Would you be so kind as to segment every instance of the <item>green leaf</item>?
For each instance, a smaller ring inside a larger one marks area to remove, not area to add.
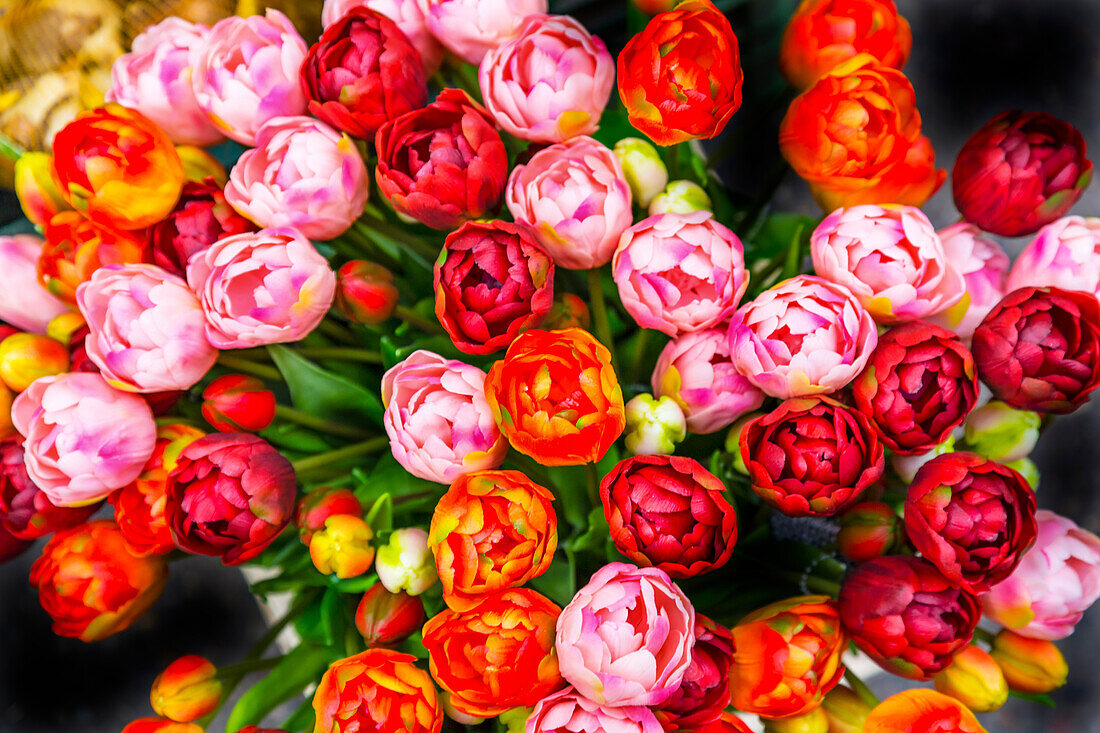
[[[334,646],[338,641],[343,639],[346,623],[343,611],[343,604],[344,600],[339,590],[334,586],[327,588],[320,604],[320,619],[322,635],[326,646]]]
[[[363,505],[371,504],[386,493],[398,498],[430,491],[434,495],[441,495],[445,489],[442,485],[413,476],[393,458],[392,453],[386,452],[379,459],[366,480],[361,482],[353,492]]]
[[[321,453],[329,450],[333,447],[322,437],[315,432],[290,423],[277,423],[259,433],[260,436],[276,447],[288,451],[309,454]]]
[[[575,537],[569,541],[569,550],[573,552],[579,552],[596,551],[603,552],[605,543],[610,534],[610,529],[602,506],[593,508],[589,513],[587,530],[582,534]]]
[[[374,503],[368,513],[365,520],[376,535],[392,531],[393,527],[393,502],[391,494],[387,492],[378,498]]]
[[[574,583],[573,560],[571,556],[564,558],[557,554],[546,572],[542,575],[529,581],[530,586],[561,606],[567,605],[575,593]]]
[[[331,662],[338,658],[332,651],[308,644],[302,644],[290,653],[264,678],[241,696],[231,712],[226,723],[226,733],[235,733],[242,727],[260,724],[268,713],[284,702],[301,693],[306,686],[317,681]]]
[[[279,344],[267,347],[273,360],[286,381],[295,408],[326,419],[360,425],[367,419],[381,426],[384,409],[379,396],[344,377],[328,371]]]
[[[377,575],[372,573],[351,578],[341,579],[331,586],[341,593],[350,594],[363,593],[371,587],[377,582]]]
[[[1055,708],[1056,705],[1053,699],[1047,694],[1037,694],[1025,693],[1012,690],[1009,690],[1009,696],[1018,698],[1044,705],[1051,708]]]
[[[760,260],[770,260],[780,256],[791,247],[792,243],[807,239],[819,222],[819,219],[803,215],[787,213],[777,213],[766,218],[757,232],[745,245],[746,262],[750,264]]]
[[[290,731],[300,731],[313,730],[315,725],[315,714],[312,705],[312,697],[307,697],[291,715],[282,723],[281,728]]]

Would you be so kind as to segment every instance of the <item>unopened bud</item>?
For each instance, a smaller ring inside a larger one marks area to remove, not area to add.
[[[392,273],[381,265],[363,260],[353,260],[346,263],[339,269],[337,280],[336,305],[341,313],[354,322],[369,325],[379,325],[391,317],[398,303],[399,295]]]
[[[990,654],[971,644],[955,655],[950,665],[934,676],[934,685],[937,690],[958,700],[976,713],[985,713],[994,711],[1002,707],[1007,700],[1008,688],[1004,674]]]
[[[14,188],[22,209],[27,218],[36,225],[44,227],[55,214],[72,209],[58,188],[52,174],[52,155],[42,152],[25,152],[14,164]]]
[[[1040,484],[1041,476],[1037,465],[1029,458],[1026,457],[1004,464],[1015,470],[1023,476],[1033,491],[1037,491]]]
[[[78,311],[67,311],[51,319],[47,326],[46,335],[63,344],[71,344],[75,334],[87,325],[83,317]]]
[[[1042,416],[1035,412],[1016,409],[998,400],[994,400],[974,410],[966,417],[964,425],[965,437],[968,449],[997,462],[1008,463],[1028,456],[1038,441]]]
[[[631,190],[634,203],[644,209],[648,207],[655,197],[663,191],[668,182],[668,171],[655,146],[640,138],[631,137],[619,140],[614,147],[614,152],[621,163],[626,180]]]
[[[755,411],[742,416],[731,425],[727,433],[726,439],[724,444],[725,452],[731,455],[733,468],[740,473],[744,475],[748,475],[748,470],[740,450],[740,436],[745,427],[752,421],[763,414]]]
[[[625,406],[625,416],[626,422],[625,441],[627,450],[636,455],[672,454],[677,444],[685,439],[687,434],[686,418],[681,408],[671,397],[666,396],[656,399],[650,394],[641,394],[631,399]]]
[[[995,637],[990,655],[1001,669],[1010,689],[1026,694],[1043,694],[1064,686],[1068,677],[1068,664],[1060,651],[1051,641],[1024,637],[1005,628]]]
[[[436,569],[433,555],[428,546],[428,532],[419,528],[405,528],[392,531],[388,543],[379,549],[375,563],[375,570],[382,585],[392,593],[404,591],[414,596],[420,595],[434,584],[437,579]]]
[[[294,522],[298,528],[301,542],[308,547],[314,533],[321,530],[329,517],[340,514],[347,514],[362,516],[362,504],[353,492],[346,488],[322,487],[313,490],[303,496],[296,506]]]
[[[276,406],[274,394],[258,378],[237,374],[228,374],[213,380],[203,391],[202,416],[217,430],[223,432],[259,432],[268,427],[274,419]]]
[[[575,327],[587,330],[591,324],[591,319],[588,307],[584,300],[574,294],[566,292],[558,292],[549,311],[538,328],[545,330],[557,330]]]
[[[347,514],[337,514],[326,519],[323,528],[312,536],[309,547],[310,556],[316,569],[324,575],[334,574],[341,579],[356,577],[366,572],[374,560],[375,550],[370,543],[373,538],[373,532],[370,526],[359,516]]]
[[[883,502],[864,502],[852,506],[841,515],[840,522],[841,527],[837,536],[838,549],[845,557],[854,562],[861,562],[889,554],[900,545],[903,531],[902,523],[893,508]]]
[[[524,733],[526,722],[533,711],[533,708],[517,707],[501,713],[498,719],[505,727],[507,733]]]
[[[927,462],[938,456],[955,451],[956,442],[954,436],[949,438],[925,453],[913,456],[892,455],[891,465],[900,478],[907,483],[911,483],[919,469]]]
[[[178,722],[189,722],[202,717],[216,709],[222,694],[222,683],[216,678],[217,668],[208,660],[198,655],[188,655],[175,660],[155,679],[150,692],[150,700],[154,711],[159,715]]]
[[[862,733],[865,721],[872,708],[852,689],[843,685],[837,685],[826,695],[821,707],[827,718],[829,726],[829,733]]]
[[[180,145],[175,147],[183,165],[184,177],[187,182],[204,183],[207,178],[212,178],[215,184],[220,188],[224,187],[228,179],[227,173],[224,167],[213,155],[203,148],[189,145]]]
[[[0,344],[0,379],[15,392],[21,392],[37,379],[41,377],[55,375],[69,371],[70,362],[68,349],[61,343],[47,336],[27,333],[16,333],[4,339]]]
[[[398,644],[422,627],[425,617],[423,603],[419,598],[403,592],[394,594],[388,591],[381,583],[376,583],[364,594],[357,608],[355,619],[356,628],[369,646],[388,646]]]
[[[700,211],[712,211],[712,203],[710,198],[702,187],[690,180],[679,180],[669,183],[661,193],[653,199],[647,211],[651,216],[667,213],[685,214]]]
[[[819,707],[801,715],[778,719],[764,719],[764,733],[829,733],[829,721],[824,711]]]

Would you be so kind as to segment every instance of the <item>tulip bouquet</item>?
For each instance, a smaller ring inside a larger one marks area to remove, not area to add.
[[[1049,115],[1006,111],[976,133],[957,158],[951,184],[962,220],[938,231],[919,208],[944,182],[904,73],[911,32],[890,0],[804,0],[786,26],[778,63],[794,92],[778,133],[782,154],[826,213],[822,220],[741,203],[711,170],[698,141],[718,137],[741,104],[740,44],[728,17],[708,0],[630,5],[634,34],[616,58],[573,17],[550,14],[546,0],[326,0],[321,38],[310,46],[280,12],[224,19],[210,28],[174,17],[149,28],[114,65],[107,101],[59,130],[51,152],[19,156],[16,186],[25,213],[41,234],[0,237],[0,399],[0,557],[13,557],[49,535],[29,576],[58,634],[92,642],[122,631],[158,599],[173,560],[193,553],[253,567],[253,592],[288,605],[247,659],[220,667],[193,655],[174,662],[152,683],[153,716],[131,723],[125,733],[200,733],[231,700],[225,731],[438,732],[445,728],[537,733],[725,733],[750,730],[747,715],[772,732],[984,731],[973,714],[998,709],[1012,693],[1042,699],[1068,675],[1057,647],[1100,594],[1100,540],[1068,518],[1037,508],[1038,473],[1027,457],[1050,418],[1080,408],[1100,381],[1100,220],[1067,215],[1092,174],[1080,132]],[[856,647],[892,674],[935,683],[881,700],[845,664]],[[1014,265],[992,235],[1036,235]],[[273,650],[285,628],[295,641]]]

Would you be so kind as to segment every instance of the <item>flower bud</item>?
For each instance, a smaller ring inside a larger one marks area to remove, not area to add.
[[[566,292],[557,292],[550,309],[539,327],[543,330],[558,330],[572,328],[590,329],[591,319],[588,307],[582,298],[574,294]]]
[[[398,302],[399,295],[392,273],[381,265],[363,260],[351,260],[340,268],[337,279],[336,306],[341,313],[352,321],[368,325],[378,325],[390,318]]]
[[[1008,699],[1008,688],[1004,674],[995,661],[988,653],[976,646],[970,645],[956,655],[949,666],[934,677],[934,685],[937,690],[958,700],[976,713],[987,713],[1000,709]]]
[[[994,400],[974,410],[968,415],[964,423],[965,437],[969,449],[997,462],[1009,462],[1026,457],[1034,447],[1039,437],[1041,417],[1037,412],[1016,409],[998,400]]]
[[[217,668],[208,660],[200,656],[188,655],[175,660],[155,679],[151,689],[150,698],[153,709],[157,714],[178,722],[189,722],[205,716],[216,709],[222,694],[222,682],[216,678]]]
[[[54,215],[71,208],[59,190],[51,172],[53,165],[52,156],[48,153],[31,151],[25,153],[15,162],[14,173],[14,188],[24,214],[30,221],[39,226],[45,226]]]
[[[0,377],[9,388],[16,392],[21,392],[38,378],[63,373],[69,371],[69,354],[67,348],[61,343],[47,336],[27,333],[16,333],[4,339],[0,344]]]
[[[631,399],[625,406],[626,426],[625,439],[627,450],[636,455],[669,454],[673,453],[677,444],[686,438],[687,430],[686,419],[680,406],[670,397],[666,396],[656,399],[648,394],[641,394]]]
[[[994,639],[990,655],[1000,667],[1010,689],[1021,693],[1034,694],[1048,693],[1066,684],[1068,673],[1067,662],[1059,650],[1051,641],[1025,637],[1004,628]]]
[[[364,594],[357,608],[355,616],[355,625],[369,647],[394,645],[402,641],[421,628],[425,618],[425,612],[422,601],[417,597],[403,592],[391,593],[379,582],[372,586]]]
[[[259,432],[268,427],[274,419],[276,403],[273,393],[265,388],[264,383],[257,378],[238,374],[228,374],[213,380],[203,391],[202,415],[210,425],[220,432]]]
[[[50,320],[46,328],[46,335],[63,344],[73,345],[74,336],[82,329],[86,327],[86,323],[79,311],[66,311]],[[86,333],[79,335],[81,342]]]
[[[348,514],[337,514],[326,519],[323,528],[314,534],[310,541],[309,549],[311,558],[318,571],[325,575],[334,574],[340,579],[356,577],[366,572],[370,567],[376,553],[370,542],[373,537],[373,532],[369,525],[359,516]]]
[[[309,492],[300,499],[295,509],[294,524],[298,528],[301,542],[308,547],[314,533],[320,531],[329,517],[340,514],[362,515],[362,506],[358,498],[348,488],[320,487]]]
[[[505,733],[525,733],[525,728],[526,722],[532,713],[532,708],[520,707],[516,707],[504,712],[498,718],[499,722],[505,726]]]
[[[889,505],[879,502],[865,502],[854,505],[840,517],[841,527],[837,537],[837,541],[840,551],[845,557],[854,562],[862,562],[873,558],[890,554],[901,542],[903,529],[900,519],[895,511]]]
[[[645,140],[634,137],[620,139],[613,148],[614,154],[618,157],[635,203],[644,208],[648,208],[650,204],[665,188],[668,183],[668,171],[655,146]]]
[[[185,182],[204,184],[209,177],[213,179],[218,188],[223,188],[228,180],[228,174],[224,167],[213,155],[203,148],[190,145],[177,145],[176,150],[183,166],[184,178]]]
[[[951,436],[927,452],[910,456],[904,456],[895,454],[891,456],[891,466],[901,479],[906,483],[910,483],[915,477],[918,470],[929,461],[938,456],[955,451],[956,441],[955,437]]]
[[[745,415],[732,424],[727,434],[724,446],[725,450],[732,458],[732,465],[735,470],[744,475],[748,476],[748,470],[740,450],[740,437],[742,432],[747,425],[757,418],[764,414],[756,411]]]
[[[648,212],[651,216],[667,213],[680,213],[684,214],[702,210],[707,211],[712,211],[712,204],[711,200],[703,188],[694,182],[687,180],[676,180],[668,184],[660,194],[655,197],[649,205]]]
[[[393,594],[404,591],[414,596],[420,595],[433,585],[437,579],[434,557],[428,546],[428,535],[425,530],[418,528],[405,528],[393,531],[388,543],[378,550],[375,566],[375,570],[382,585]]]
[[[807,713],[796,716],[778,719],[764,719],[764,733],[829,733],[830,729],[828,717],[822,709],[819,707]]]
[[[1037,491],[1039,487],[1041,478],[1038,467],[1030,458],[1025,457],[1004,464],[1015,470],[1023,476],[1033,491]]]
[[[829,725],[829,733],[862,733],[865,719],[872,709],[859,695],[850,688],[843,685],[838,685],[826,695],[821,707],[827,717]]]

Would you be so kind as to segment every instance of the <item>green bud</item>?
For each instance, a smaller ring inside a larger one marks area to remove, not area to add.
[[[1018,472],[1025,478],[1033,491],[1037,491],[1040,484],[1040,474],[1037,465],[1029,458],[1026,457],[1004,464]]]
[[[633,197],[634,203],[643,208],[647,208],[651,202],[665,187],[668,182],[668,171],[655,146],[643,139],[631,137],[619,140],[615,145],[613,151],[619,160]]]
[[[626,427],[625,436],[626,447],[632,454],[641,455],[672,454],[677,444],[685,439],[687,431],[686,419],[680,406],[670,397],[666,396],[656,399],[650,394],[642,394],[631,399],[625,406]]]
[[[741,433],[748,423],[762,415],[762,413],[756,412],[745,414],[731,425],[727,434],[724,447],[726,452],[731,454],[733,466],[735,470],[744,475],[748,475],[748,470],[744,462],[740,449],[740,437]]]
[[[654,198],[649,207],[648,211],[651,216],[666,213],[690,213],[703,210],[712,212],[712,202],[704,189],[696,183],[686,180],[678,180],[670,183],[665,187],[664,191]]]
[[[994,400],[970,413],[964,422],[965,439],[970,449],[992,460],[1006,463],[1026,457],[1033,449],[1038,439],[1041,417],[1038,413],[1024,410],[1018,410],[1000,401]]]

